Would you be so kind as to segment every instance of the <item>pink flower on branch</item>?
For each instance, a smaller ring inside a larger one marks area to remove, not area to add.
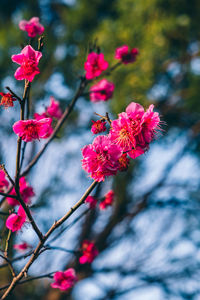
[[[91,87],[90,88],[90,100],[93,102],[103,101],[107,101],[108,99],[112,98],[113,92],[115,87],[113,83],[106,80],[107,79],[103,79],[96,84]]]
[[[20,54],[14,55],[12,55],[12,61],[15,62],[21,66],[16,70],[16,71],[14,75],[17,80],[21,80],[26,79],[31,82],[34,79],[35,75],[39,74],[40,72],[38,66],[39,61],[42,56],[42,53],[38,51],[36,51],[29,45],[24,48],[23,49]]]
[[[37,35],[41,35],[44,31],[44,27],[39,23],[39,18],[37,17],[33,17],[28,21],[24,20],[20,21],[19,26],[20,29],[27,32],[29,37],[33,38]]]
[[[16,244],[12,247],[15,249],[20,252],[22,252],[26,251],[26,250],[31,248],[31,246],[25,242],[24,242],[20,244]]]
[[[51,128],[52,119],[50,118],[42,118],[44,119],[37,120],[31,119],[33,120],[21,120],[16,122],[13,126],[13,131],[26,142],[30,142],[36,139],[45,138],[47,138],[49,133],[50,131],[51,133],[52,127]]]
[[[50,97],[50,104],[46,109],[46,111],[41,114],[36,113],[34,114],[34,118],[37,120],[41,120],[45,118],[51,118],[53,122],[53,118],[58,119],[60,119],[62,115],[62,112],[60,108],[59,102],[54,99],[54,97]],[[50,137],[53,132],[53,128],[51,125],[47,133],[43,138],[47,138]]]
[[[17,231],[21,229],[26,220],[26,215],[24,210],[21,205],[20,205],[17,213],[13,213],[7,218],[6,223],[6,227],[13,232]]]
[[[102,210],[104,210],[108,207],[106,206],[112,206],[114,199],[114,194],[113,190],[111,190],[103,197],[105,197],[103,201],[99,204],[99,208]]]
[[[0,94],[2,97],[0,102],[0,106],[4,106],[4,108],[12,107],[14,106],[13,102],[17,100],[13,97],[13,95],[9,93],[0,93]]]
[[[57,288],[61,290],[62,291],[67,291],[74,286],[74,285],[78,279],[73,268],[70,268],[63,272],[61,271],[56,272],[54,275],[54,280],[55,282],[51,284],[52,289],[53,288]]]
[[[40,120],[46,119],[47,118],[47,114],[46,113],[42,113],[41,115],[37,113],[35,113],[34,116],[35,120],[39,121]],[[49,128],[46,133],[43,137],[44,139],[49,138],[52,134],[54,129],[53,128],[51,124],[49,127]],[[50,117],[52,123],[53,120],[52,117],[51,119]]]
[[[119,145],[123,152],[127,153],[133,159],[147,151],[149,147],[149,143],[152,141],[156,134],[159,129],[160,118],[158,113],[153,111],[154,106],[150,105],[149,109],[145,112],[143,107],[140,104],[132,102],[126,109],[126,112],[120,113],[118,119],[112,121],[109,136],[113,143]]]
[[[84,170],[91,174],[90,176],[95,180],[99,182],[103,181],[107,175],[108,176],[114,175],[117,173],[119,166],[119,159],[122,154],[122,150],[119,146],[112,143],[108,136],[99,136],[94,139],[93,143],[86,146],[82,149],[82,153],[83,157],[82,162],[82,166]]]
[[[140,53],[139,52],[137,48],[134,48],[129,51],[129,49],[128,45],[124,45],[116,49],[115,56],[115,58],[121,60],[123,64],[128,64],[134,62],[136,60],[136,56]]]
[[[87,80],[90,80],[98,76],[100,76],[101,73],[108,68],[109,65],[107,61],[104,60],[104,54],[102,53],[99,54],[94,52],[92,52],[88,55],[87,60],[84,65],[84,69],[86,70],[86,74],[85,76]]]
[[[0,192],[1,192],[5,193],[9,185],[8,180],[7,182],[6,176],[3,170],[0,170]]]
[[[62,110],[61,110],[59,102],[54,99],[55,98],[51,96],[50,99],[50,105],[48,106],[46,111],[47,115],[48,116],[56,119],[60,119],[62,116]]]
[[[107,131],[106,130],[106,122],[101,120],[93,121],[92,119],[93,126],[92,124],[91,131],[93,134],[97,134],[103,132]]]
[[[31,199],[35,194],[33,189],[26,181],[25,177],[21,177],[19,181],[19,185],[21,198],[22,198],[25,203],[29,204],[31,203]],[[19,204],[18,200],[10,197],[7,197],[6,199],[9,205],[14,206]],[[16,195],[15,189],[13,188],[10,193],[10,195]]]
[[[89,205],[90,209],[94,209],[95,208],[97,203],[97,199],[92,196],[88,196],[85,201],[85,203],[89,203]]]
[[[84,240],[82,244],[82,254],[83,254],[79,259],[80,264],[91,263],[92,263],[95,258],[98,254],[99,253],[94,243],[89,241],[90,240]]]

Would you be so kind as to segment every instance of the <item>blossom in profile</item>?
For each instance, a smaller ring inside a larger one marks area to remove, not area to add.
[[[0,94],[2,97],[0,101],[0,106],[4,106],[4,108],[12,107],[14,106],[13,102],[17,100],[13,97],[13,95],[9,93],[0,93]]]
[[[45,118],[51,118],[53,122],[53,118],[57,119],[57,120],[61,118],[62,116],[62,110],[61,110],[59,102],[54,99],[54,97],[50,97],[50,104],[42,114],[36,113],[34,115],[34,119],[39,120],[41,120]],[[42,138],[47,138],[51,136],[54,130],[52,126],[50,126],[48,131],[44,137]]]
[[[133,62],[136,60],[136,56],[140,53],[139,52],[137,48],[132,48],[134,49],[129,50],[129,46],[128,45],[124,45],[116,49],[115,56],[115,58],[121,60],[123,64],[128,64]]]
[[[113,190],[111,190],[104,196],[104,200],[99,204],[99,208],[102,210],[105,210],[108,206],[112,206],[114,199],[114,194]]]
[[[20,54],[14,55],[12,55],[12,61],[15,62],[21,66],[16,70],[16,71],[14,75],[17,80],[21,80],[26,79],[31,82],[34,79],[35,75],[39,74],[40,72],[38,65],[39,61],[42,56],[42,54],[40,51],[36,51],[29,45],[25,47],[24,47]]]
[[[3,170],[0,170],[0,192],[1,192],[5,193],[9,185],[9,183],[6,178],[6,176]]]
[[[59,102],[54,99],[55,98],[51,96],[50,99],[50,104],[47,108],[46,110],[47,116],[54,118],[59,119],[62,117],[62,110],[61,110]]]
[[[90,208],[90,209],[94,209],[95,208],[97,203],[97,199],[96,198],[92,196],[88,196],[85,201],[85,203],[88,203]]]
[[[12,247],[15,249],[20,252],[22,252],[26,251],[26,250],[31,248],[31,246],[25,242],[24,242],[20,244],[16,244]]]
[[[24,210],[21,205],[20,205],[17,213],[13,213],[7,218],[6,223],[6,227],[13,232],[17,231],[21,229],[26,220],[26,215]]]
[[[61,271],[56,272],[54,275],[54,280],[55,282],[51,284],[52,289],[53,288],[57,288],[61,290],[62,291],[67,291],[74,286],[74,285],[78,279],[76,275],[75,270],[72,268],[70,268],[63,272]]]
[[[141,119],[140,129],[139,131],[135,137],[136,141],[136,146],[133,150],[128,152],[128,155],[133,159],[147,151],[149,149],[149,145],[156,136],[158,131],[160,130],[160,117],[158,112],[153,112],[154,106],[152,103],[147,110],[147,111],[142,113],[142,108],[140,108],[141,115],[140,113]],[[132,103],[126,108],[126,112],[130,118],[133,125],[133,130],[134,128],[135,108],[134,103]]]
[[[107,69],[109,65],[107,61],[104,60],[104,54],[102,53],[99,54],[94,52],[92,52],[88,55],[87,60],[84,65],[84,68],[86,72],[86,74],[85,76],[87,80],[90,80],[94,78],[99,76],[103,71]]]
[[[49,131],[51,131],[51,127],[52,119],[50,118],[44,118],[40,120],[33,120],[35,119],[27,120],[21,120],[16,122],[13,126],[13,131],[26,142],[30,142],[36,139],[45,138],[47,138]]]
[[[19,181],[19,185],[21,198],[22,198],[25,203],[29,204],[31,203],[31,199],[35,194],[33,189],[28,183],[25,178],[26,177],[21,177]],[[9,205],[14,206],[19,205],[19,203],[17,199],[9,197],[6,198],[6,199]],[[13,188],[10,193],[10,195],[16,195],[15,189]]]
[[[112,98],[113,92],[115,87],[113,83],[108,81],[109,80],[103,79],[96,84],[91,87],[90,88],[90,100],[93,102],[103,101],[107,101],[108,99]]]
[[[28,21],[24,20],[20,21],[19,26],[19,27],[22,31],[26,31],[27,32],[29,37],[33,38],[37,35],[41,35],[44,31],[44,29],[43,25],[39,23],[39,18],[37,17],[33,17]]]
[[[150,105],[146,112],[145,112],[143,107],[140,104],[132,102],[126,109],[126,112],[123,112],[118,115],[118,119],[112,121],[109,136],[113,143],[117,144],[121,148],[123,152],[128,154],[133,159],[139,156],[145,152],[149,149],[149,145],[156,135],[157,131],[159,130],[160,118],[158,113],[153,111],[154,106]]]
[[[79,259],[80,264],[91,263],[92,263],[95,258],[98,254],[99,253],[98,250],[93,242],[91,242],[88,240],[84,240],[82,244],[82,249],[81,247],[82,252],[82,256]]]
[[[106,122],[102,120],[93,121],[92,119],[92,123],[93,123],[91,128],[91,132],[94,134],[99,134],[97,133],[105,132],[106,130]]]
[[[112,143],[108,136],[102,135],[103,136],[98,136],[94,139],[93,143],[86,146],[82,149],[82,153],[83,157],[82,162],[82,167],[86,172],[90,173],[90,176],[95,180],[99,182],[104,181],[105,177],[114,175],[117,173],[119,166],[119,159],[122,154],[122,149],[117,145]]]

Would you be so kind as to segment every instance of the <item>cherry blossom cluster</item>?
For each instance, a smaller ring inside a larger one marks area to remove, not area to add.
[[[158,113],[153,111],[154,106],[150,105],[146,112],[140,104],[132,102],[128,106],[125,112],[123,112],[118,115],[118,119],[112,121],[110,125],[110,129],[108,134],[98,136],[94,139],[93,143],[86,146],[82,149],[82,156],[83,154],[82,165],[83,169],[90,174],[90,177],[99,182],[104,181],[107,176],[116,175],[118,171],[122,171],[127,169],[129,162],[128,156],[133,159],[134,159],[147,151],[150,143],[155,137],[160,127],[160,118]],[[99,133],[105,131],[105,124],[98,121],[92,125],[92,133]]]

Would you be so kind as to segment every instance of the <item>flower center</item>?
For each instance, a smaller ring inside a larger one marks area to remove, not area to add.
[[[24,59],[24,60],[21,66],[24,70],[24,72],[28,75],[32,74],[35,68],[36,68],[36,64],[35,61],[34,61],[30,59]]]

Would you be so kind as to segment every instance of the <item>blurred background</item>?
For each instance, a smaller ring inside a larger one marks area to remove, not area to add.
[[[200,2],[196,0],[92,0],[25,0],[0,0],[0,88],[3,93],[7,85],[21,96],[23,89],[23,82],[17,82],[13,76],[17,65],[11,62],[11,55],[20,52],[21,47],[27,43],[27,34],[18,29],[18,24],[21,19],[29,20],[32,16],[39,16],[41,22],[45,27],[45,44],[40,67],[41,73],[32,84],[31,97],[31,112],[42,112],[49,103],[49,97],[53,96],[60,101],[63,109],[68,105],[76,89],[78,80],[83,73],[83,66],[87,56],[88,45],[96,39],[107,60],[111,65],[115,63],[114,54],[116,48],[124,44],[139,48],[140,52],[136,63],[119,68],[107,79],[115,83],[114,97],[106,103],[91,103],[87,97],[79,99],[69,120],[28,177],[28,181],[33,187],[36,195],[33,201],[32,211],[35,218],[43,232],[78,200],[91,182],[81,167],[81,147],[92,142],[93,137],[90,131],[91,121],[95,119],[94,112],[104,114],[108,111],[114,119],[132,101],[138,102],[146,107],[153,103],[161,115],[164,122],[162,135],[151,146],[149,151],[132,162],[128,171],[120,174],[100,185],[93,195],[101,197],[112,188],[116,193],[114,206],[101,213],[98,208],[85,214],[86,206],[81,207],[62,228],[65,229],[62,234],[57,230],[49,241],[52,246],[59,246],[68,249],[77,249],[85,238],[95,240],[100,253],[91,266],[79,266],[75,255],[61,251],[45,251],[30,269],[29,276],[36,276],[74,266],[78,272],[79,281],[71,292],[67,295],[50,288],[51,279],[35,281],[16,287],[9,299],[74,300],[104,300],[108,299],[121,300],[179,300],[183,299],[200,300],[200,174],[199,170],[200,160],[200,98]],[[14,175],[17,136],[12,131],[12,124],[19,119],[19,111],[17,105],[7,110],[0,108],[0,162],[5,163],[10,175]],[[34,247],[37,243],[37,239],[29,224],[22,231],[12,237],[13,244],[25,241]],[[43,141],[27,144],[24,168],[42,146]],[[5,262],[0,259],[0,286],[9,283],[11,279],[9,270],[3,266]],[[4,248],[5,238],[5,216],[0,215],[0,249]],[[15,262],[14,266],[19,271],[27,259]],[[10,246],[9,257],[20,256]],[[8,211],[8,206],[4,203],[0,211]]]

